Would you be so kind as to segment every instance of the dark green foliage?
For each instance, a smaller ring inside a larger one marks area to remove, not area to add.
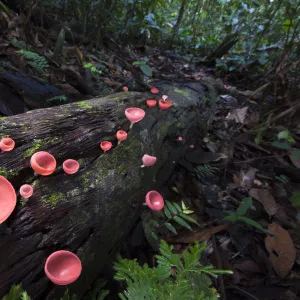
[[[217,292],[211,285],[211,281],[207,275],[215,277],[219,274],[231,274],[231,271],[216,270],[211,266],[199,266],[200,258],[205,248],[205,244],[196,244],[183,252],[183,255],[172,253],[172,246],[169,246],[165,241],[161,241],[160,248],[160,255],[156,255],[158,267],[154,268],[150,268],[147,264],[140,266],[136,260],[131,260],[119,258],[114,267],[117,272],[115,279],[126,281],[127,289],[119,295],[122,300],[127,299],[131,300],[142,299],[173,300],[171,299],[186,300],[196,299],[199,300],[216,300],[219,296]]]
[[[236,212],[231,213],[230,215],[225,217],[224,220],[226,220],[232,222],[242,222],[246,224],[247,225],[252,226],[264,232],[265,231],[263,227],[257,222],[249,218],[248,218],[244,216],[248,213],[247,212],[252,205],[252,198],[250,197],[246,197],[248,198],[244,198],[239,206],[236,211]]]
[[[26,63],[27,64],[34,68],[38,73],[43,74],[44,74],[49,66],[48,67],[48,63],[45,57],[38,55],[37,53],[25,50],[19,50],[15,52],[25,57]]]

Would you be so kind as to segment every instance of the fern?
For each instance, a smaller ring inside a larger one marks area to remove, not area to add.
[[[47,103],[54,104],[62,104],[67,102],[68,98],[64,95],[58,95],[60,96],[55,96],[50,99],[46,100]]]
[[[205,273],[215,276],[218,274],[231,273],[230,271],[217,270],[210,266],[199,267],[200,258],[205,248],[205,244],[201,244],[197,243],[184,252],[182,258],[181,255],[172,253],[172,246],[167,246],[169,245],[163,240],[160,245],[160,255],[156,255],[158,266],[155,268],[150,268],[147,264],[141,266],[134,260],[122,259],[120,256],[114,266],[117,273],[114,279],[126,281],[127,289],[119,295],[122,300],[151,299],[161,300],[168,299],[188,300],[192,299],[203,300],[216,300],[219,296],[217,292],[211,285],[211,280]]]
[[[26,291],[23,290],[22,285],[23,284],[18,284],[20,285],[13,285],[10,289],[9,293],[2,298],[2,300],[31,300],[30,296],[28,295]]]
[[[210,166],[210,165],[205,164],[200,166],[199,166],[195,168],[196,174],[199,179],[201,179],[201,176],[213,176],[218,169],[215,167]]]
[[[15,52],[21,55],[26,59],[26,64],[30,65],[32,67],[38,72],[41,74],[42,74],[46,73],[46,69],[49,67],[46,58],[34,52],[29,51],[25,50],[19,50]]]

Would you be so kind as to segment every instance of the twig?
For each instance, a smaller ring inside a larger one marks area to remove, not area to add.
[[[227,285],[229,286],[238,290],[239,290],[249,296],[256,300],[261,300],[251,294],[240,288],[236,286],[229,284]]]
[[[212,235],[212,245],[216,256],[217,266],[218,269],[222,269],[222,263],[221,259],[220,254],[217,247],[215,235]],[[226,300],[226,294],[224,282],[223,275],[219,275],[221,276],[218,276],[217,280],[221,295],[223,300]]]
[[[275,155],[271,155],[273,156],[262,156],[253,158],[248,160],[242,161],[236,161],[238,162],[233,161],[233,163],[246,163],[251,162],[258,159],[272,158],[277,156]]]

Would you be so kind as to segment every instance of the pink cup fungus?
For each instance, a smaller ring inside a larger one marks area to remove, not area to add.
[[[145,111],[142,109],[134,107],[133,107],[125,110],[125,114],[128,119],[131,123],[130,128],[132,128],[133,124],[138,122],[142,120],[143,119],[145,115]]]
[[[152,108],[156,106],[157,102],[156,100],[147,100],[146,103],[149,108]]]
[[[129,87],[125,86],[122,88],[124,92],[128,92],[128,88]]]
[[[128,135],[127,132],[123,131],[124,130],[121,130],[117,131],[117,132],[116,136],[118,140],[118,144],[119,144],[123,141],[126,140]]]
[[[21,186],[20,189],[20,194],[23,198],[27,200],[28,199],[32,196],[33,192],[33,188],[32,186],[28,184],[25,184]]]
[[[145,154],[142,158],[143,165],[140,167],[144,168],[142,167],[148,167],[154,165],[156,163],[157,159],[156,157]]]
[[[189,146],[190,148],[194,149],[195,146],[193,144]]]
[[[180,135],[177,139],[177,141],[181,141],[179,142],[183,141],[183,139]]]
[[[15,208],[16,204],[17,196],[16,198],[16,193],[12,185],[5,177],[1,176],[0,177],[0,224],[4,222],[11,214]]]
[[[151,93],[155,94],[159,93],[159,91],[156,87],[152,87],[151,89]]]
[[[102,142],[101,142],[100,146],[101,148],[104,152],[109,151],[112,147],[112,143],[108,141],[104,141]]]
[[[56,159],[50,153],[43,151],[39,151],[41,152],[36,152],[31,158],[30,162],[32,167],[35,172],[36,173],[43,176],[47,176],[51,174],[55,171],[56,167]]]
[[[61,250],[53,253],[47,258],[44,269],[47,277],[54,283],[58,285],[67,285],[72,283],[76,281],[79,277],[82,271],[82,265],[80,259],[76,255],[71,252],[63,250]]]
[[[13,150],[15,146],[15,143],[13,139],[9,138],[2,138],[0,142],[0,149],[4,152]]]
[[[160,109],[165,110],[171,107],[172,105],[171,101],[161,99],[160,101],[159,99],[159,105]]]
[[[156,191],[152,190],[153,191],[149,191],[146,196],[146,203],[150,209],[154,210],[155,211],[159,211],[163,209],[164,205],[164,200],[162,196]]]
[[[69,175],[74,174],[78,171],[80,166],[78,162],[76,160],[70,159],[68,159],[63,162],[63,169],[67,175],[68,173]]]

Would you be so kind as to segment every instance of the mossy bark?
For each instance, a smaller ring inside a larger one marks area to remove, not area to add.
[[[175,88],[181,89],[182,85],[164,83],[159,87],[162,93],[172,95],[173,108],[165,111],[155,108],[147,109],[144,101],[154,96],[133,92],[116,94],[103,98],[97,98],[84,102],[33,111],[23,114],[0,119],[0,136],[10,136],[16,141],[16,147],[12,152],[0,153],[0,172],[11,181],[17,191],[24,182],[34,185],[34,195],[24,204],[19,196],[16,209],[7,221],[0,225],[0,297],[6,293],[12,284],[22,282],[24,287],[34,299],[58,299],[63,293],[63,288],[53,285],[46,277],[43,269],[46,258],[53,252],[60,249],[67,249],[77,254],[83,262],[83,272],[79,279],[68,288],[80,298],[88,289],[101,271],[111,249],[130,229],[141,213],[145,195],[150,189],[157,189],[163,193],[164,186],[174,167],[173,160],[177,159],[188,145],[180,144],[175,140],[182,135],[188,143],[190,139],[195,138],[193,130],[197,130],[201,140],[206,129],[208,105],[201,100],[205,93],[204,88],[197,90],[184,86],[185,94],[172,92]],[[54,174],[46,177],[35,177],[30,166],[30,157],[35,151],[47,150],[56,157],[58,167]],[[124,114],[125,108],[133,106],[141,107],[146,110],[146,117],[129,130],[129,123]],[[80,171],[73,175],[65,175],[61,167],[63,161],[69,158],[77,159],[80,163]],[[141,158],[145,153],[159,157],[157,164],[150,168],[141,168]],[[127,140],[118,145],[115,136],[118,129],[129,131]],[[111,140],[114,146],[109,152],[103,153],[99,146],[102,140]]]

